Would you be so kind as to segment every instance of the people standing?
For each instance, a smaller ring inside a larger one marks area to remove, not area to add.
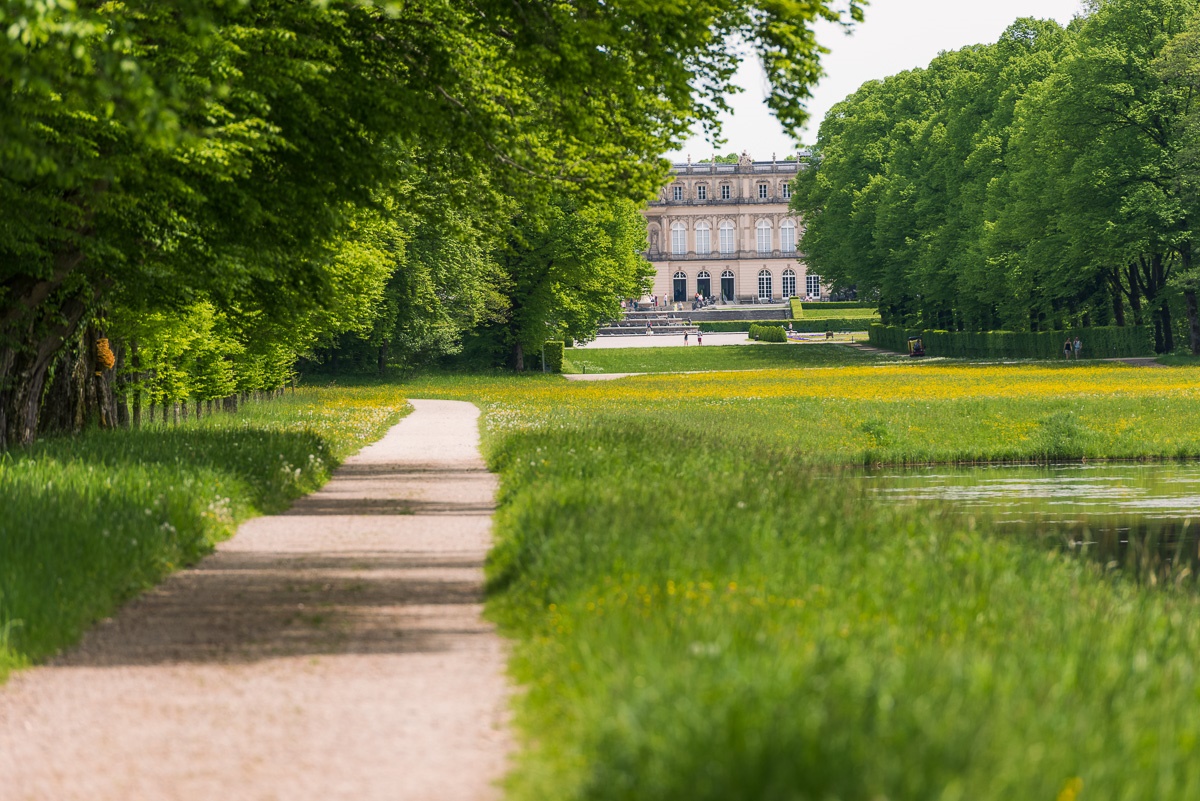
[[[1073,347],[1072,342],[1069,337],[1064,343],[1063,350],[1065,359],[1069,359],[1071,358]]]
[[[698,346],[702,345],[702,331],[698,330],[697,333],[697,344]]]
[[[1073,345],[1074,357],[1077,361],[1080,357],[1082,346],[1081,339],[1077,336],[1074,340]]]
[[[684,344],[686,347],[689,343],[689,332],[685,331],[684,334]]]

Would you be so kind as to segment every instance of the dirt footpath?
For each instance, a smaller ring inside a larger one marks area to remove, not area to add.
[[[370,799],[477,801],[499,797],[493,783],[504,773],[509,746],[504,648],[498,635],[481,619],[483,559],[488,548],[495,480],[479,459],[476,407],[456,401],[412,401],[415,411],[376,443],[349,460],[322,490],[299,501],[285,514],[251,520],[197,568],[181,572],[92,631],[78,647],[49,665],[17,674],[0,691],[0,798],[4,801],[87,799],[91,801]]]

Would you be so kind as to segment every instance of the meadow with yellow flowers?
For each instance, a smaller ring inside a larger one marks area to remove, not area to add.
[[[1147,799],[1200,797],[1200,721],[1191,709],[1200,691],[1200,597],[1185,572],[1173,583],[1151,586],[1120,568],[1072,556],[1054,539],[998,533],[985,518],[964,515],[949,504],[885,506],[854,480],[864,464],[1079,458],[1188,458],[1200,456],[1200,371],[1100,364],[981,366],[930,363],[632,378],[600,383],[567,383],[555,378],[417,380],[405,392],[475,400],[485,411],[485,444],[503,488],[489,568],[490,614],[516,642],[511,671],[525,690],[515,700],[524,746],[507,786],[511,799],[996,799]]]

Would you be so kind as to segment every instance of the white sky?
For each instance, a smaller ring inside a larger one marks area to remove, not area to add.
[[[823,25],[818,28],[818,41],[832,51],[822,58],[827,75],[815,88],[808,106],[812,116],[807,127],[791,137],[764,105],[766,79],[755,57],[744,60],[736,81],[747,90],[731,98],[735,114],[723,120],[722,134],[726,143],[714,149],[720,154],[747,150],[754,159],[768,160],[774,152],[780,159],[795,150],[795,142],[815,144],[818,128],[828,109],[856,90],[865,82],[928,64],[940,52],[995,40],[1019,17],[1052,18],[1066,25],[1081,7],[1080,0],[872,0],[866,11],[866,21],[847,36],[837,26]],[[697,162],[715,151],[698,132],[677,151],[666,155],[674,161],[685,161],[689,153]]]

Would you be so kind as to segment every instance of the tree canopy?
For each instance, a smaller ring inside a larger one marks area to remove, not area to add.
[[[797,182],[793,205],[808,218],[802,245],[814,269],[836,282],[879,297],[881,313],[894,322],[957,330],[1044,330],[1067,325],[1153,323],[1160,352],[1173,349],[1182,309],[1196,328],[1192,251],[1197,223],[1195,169],[1198,15],[1195,0],[1099,0],[1069,26],[1030,19],[1018,20],[997,42],[939,55],[928,67],[869,83],[833,109],[820,127],[815,166]]]
[[[695,125],[714,133],[744,46],[760,58],[773,85],[770,106],[787,126],[803,123],[808,90],[821,72],[812,23],[822,18],[849,24],[862,17],[861,0],[726,0],[666,5],[635,0],[595,0],[566,4],[544,0],[325,1],[80,3],[75,0],[3,0],[5,27],[0,36],[0,382],[0,445],[28,442],[37,430],[44,385],[68,352],[87,352],[111,327],[120,365],[123,345],[163,329],[145,321],[175,318],[225,320],[243,348],[267,338],[284,365],[315,346],[352,332],[381,340],[378,315],[392,315],[407,342],[434,342],[503,314],[503,285],[492,254],[527,217],[514,211],[642,202],[656,191],[668,168],[661,157]],[[572,316],[561,304],[553,316],[570,327]],[[285,369],[256,373],[277,382]],[[235,363],[233,350],[217,361]]]

